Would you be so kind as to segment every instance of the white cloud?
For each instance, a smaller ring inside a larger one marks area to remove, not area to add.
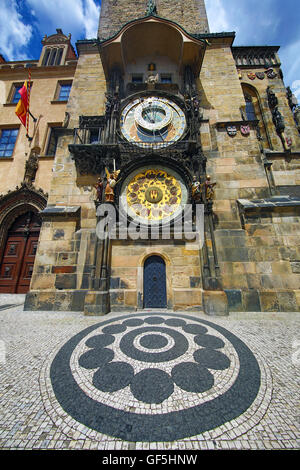
[[[85,37],[88,39],[95,38],[97,37],[98,29],[98,24],[100,12],[100,7],[95,5],[94,1],[92,0],[86,0],[84,8],[85,12],[84,18],[83,19],[85,30]]]
[[[299,54],[300,44],[300,38],[294,42],[282,48],[279,53],[282,64],[282,68],[284,73],[284,81],[287,86],[292,86],[293,91],[300,101],[300,58]],[[293,86],[293,82],[298,82],[294,87]]]
[[[17,9],[17,5],[15,0],[2,0],[1,3],[0,26],[1,36],[0,50],[1,52],[7,60],[21,60],[25,59],[27,55],[24,49],[27,45],[32,35],[32,26],[23,24],[22,18]]]
[[[46,34],[49,35],[55,33],[56,28],[61,28],[65,34],[72,33],[73,37],[78,38],[81,36],[85,38],[92,38],[97,36],[97,32],[100,8],[93,0],[63,0],[63,2],[60,0],[27,0],[27,2],[36,17],[36,23],[39,30],[42,35]]]
[[[253,45],[258,43],[265,44],[265,36],[275,33],[278,27],[279,20],[275,15],[273,11],[272,4],[275,0],[253,0],[245,2],[238,0],[206,0],[206,5],[209,23],[211,32],[236,31],[236,43]]]
[[[205,1],[210,30],[212,32],[218,32],[229,31],[229,19],[227,16],[227,12],[225,8],[222,3],[222,0],[207,0]]]
[[[284,39],[284,31],[288,30],[289,26],[287,23],[288,13],[290,9],[290,22],[294,25],[299,15],[300,6],[295,7],[294,2],[286,2],[284,7],[281,5],[279,0],[249,0],[245,1],[237,0],[206,0],[207,13],[211,32],[236,31],[236,37],[234,45],[272,45],[281,46],[279,51],[279,56],[282,63],[282,69],[284,73],[284,81],[287,86],[300,79],[300,58],[299,54],[300,46],[300,35],[295,27],[295,33],[291,42],[285,46],[282,46]],[[299,86],[295,92],[300,99]],[[279,13],[285,9],[285,15]]]

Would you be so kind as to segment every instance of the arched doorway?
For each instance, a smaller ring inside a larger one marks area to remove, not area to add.
[[[154,255],[147,258],[144,264],[144,308],[167,308],[167,299],[166,276],[166,266],[164,260],[160,256]]]
[[[33,212],[29,211],[24,214],[20,215],[9,228],[6,241],[3,252],[0,268],[0,293],[27,293],[29,289],[40,231],[41,221],[38,215]]]

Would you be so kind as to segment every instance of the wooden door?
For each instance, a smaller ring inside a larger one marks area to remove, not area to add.
[[[9,230],[7,239],[0,268],[0,293],[27,293],[29,289],[31,279],[41,223],[37,215],[33,213],[27,213],[17,219]]]

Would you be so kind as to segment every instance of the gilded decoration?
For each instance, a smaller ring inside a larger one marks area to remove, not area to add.
[[[161,169],[150,169],[141,172],[134,176],[128,185],[126,197],[128,206],[132,209],[134,213],[138,216],[148,220],[160,220],[173,215],[180,206],[182,199],[182,192],[180,184],[176,177]]]

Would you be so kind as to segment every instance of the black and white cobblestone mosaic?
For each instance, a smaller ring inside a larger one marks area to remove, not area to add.
[[[71,435],[77,430],[99,440],[105,435],[128,441],[174,441],[212,431],[215,436],[221,436],[233,428],[236,436],[251,428],[261,419],[271,398],[268,388],[267,371],[265,367],[244,342],[222,326],[189,314],[155,314],[135,313],[131,315],[120,315],[88,327],[67,341],[45,365],[42,387],[47,393],[45,408],[55,423],[65,423],[65,432]]]

